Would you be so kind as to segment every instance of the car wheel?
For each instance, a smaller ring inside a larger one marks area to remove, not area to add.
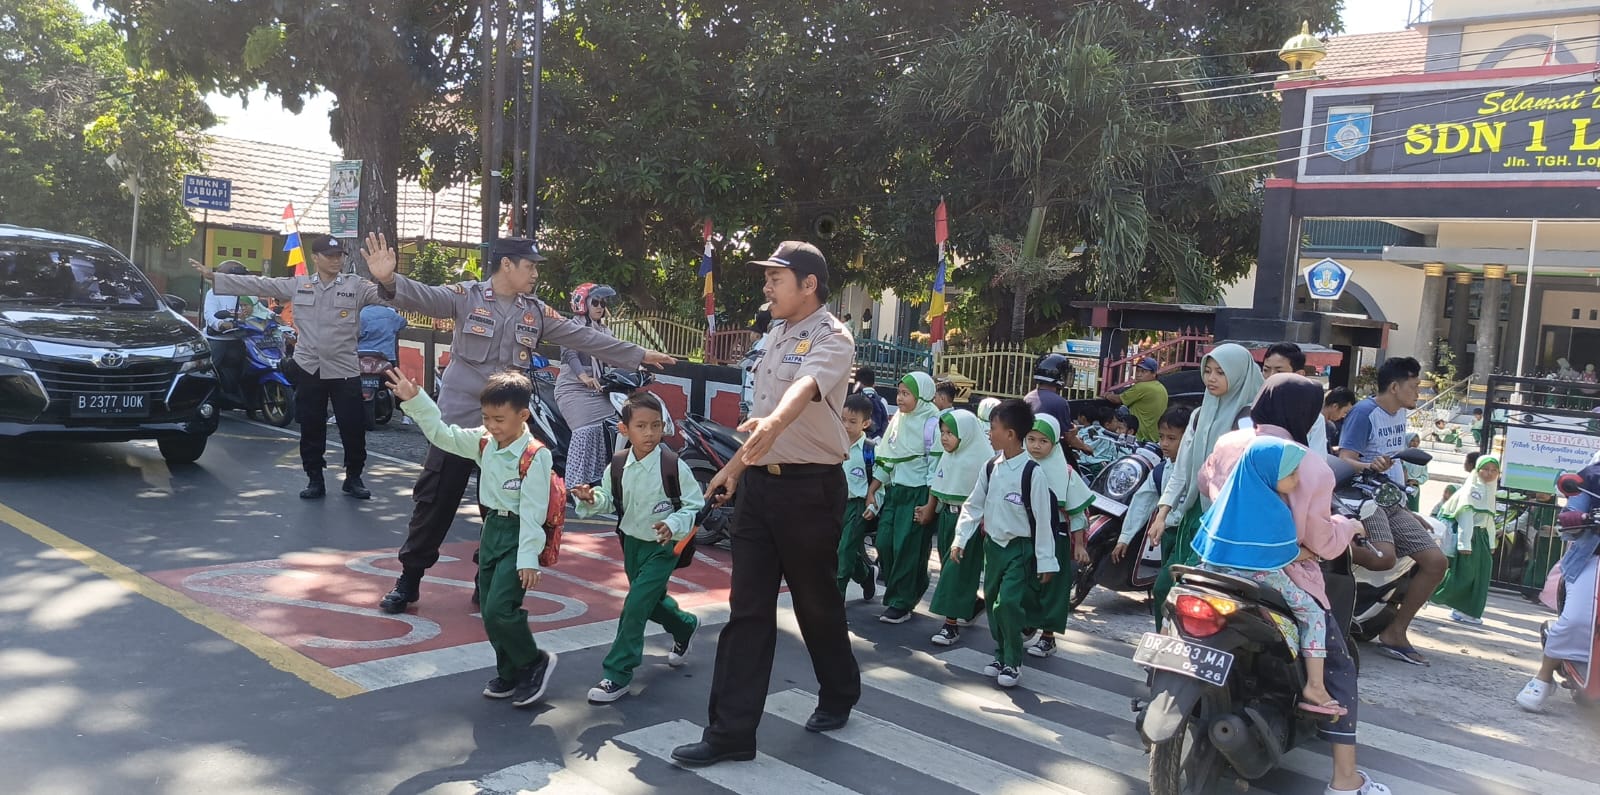
[[[185,465],[192,464],[200,458],[206,448],[208,437],[180,437],[166,438],[158,440],[158,447],[163,457],[169,465]]]

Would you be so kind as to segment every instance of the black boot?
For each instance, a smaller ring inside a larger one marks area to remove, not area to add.
[[[345,477],[342,489],[346,495],[362,500],[369,500],[373,494],[364,486],[360,473],[354,474],[349,474]]]
[[[314,473],[308,473],[308,486],[298,494],[301,499],[318,499],[324,497],[326,493],[326,489],[323,474],[319,471]]]
[[[420,597],[420,584],[423,574],[422,570],[406,569],[397,580],[394,589],[384,597],[379,606],[384,613],[397,614],[404,612],[409,604],[415,603]]]

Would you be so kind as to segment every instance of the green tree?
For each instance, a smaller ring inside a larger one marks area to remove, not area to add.
[[[182,174],[201,168],[197,132],[215,122],[193,83],[164,71],[131,68],[124,57],[122,40],[108,23],[90,23],[67,0],[0,0],[0,137],[0,219],[127,244],[132,218],[132,197],[122,186],[123,177],[104,162],[114,152],[128,173],[138,173],[141,190],[139,240],[161,246],[179,246],[194,234],[186,211],[181,204]]]
[[[127,33],[131,49],[149,64],[194,78],[205,89],[241,96],[258,87],[281,99],[285,109],[299,113],[307,97],[326,89],[338,100],[330,121],[330,133],[348,158],[363,160],[360,229],[386,233],[394,239],[397,181],[403,164],[416,174],[422,131],[440,120],[430,109],[448,94],[461,95],[463,75],[473,68],[470,43],[475,33],[478,3],[425,0],[342,3],[291,3],[280,0],[238,0],[222,3],[206,0],[99,0],[117,26]]]
[[[442,285],[455,279],[459,272],[457,258],[445,247],[431,241],[423,244],[412,258],[406,274],[409,278],[428,285]]]

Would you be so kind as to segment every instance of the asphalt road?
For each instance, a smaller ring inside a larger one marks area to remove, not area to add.
[[[666,639],[651,637],[631,695],[610,706],[588,706],[583,694],[599,677],[623,580],[608,527],[577,523],[550,587],[527,602],[541,643],[561,655],[546,704],[525,712],[478,695],[492,660],[466,597],[476,519],[464,509],[416,612],[397,620],[371,609],[392,581],[422,444],[414,429],[398,424],[373,435],[369,503],[333,494],[321,502],[296,499],[302,480],[293,434],[229,417],[198,465],[169,471],[152,443],[0,448],[0,791],[22,795],[93,793],[602,793],[1135,793],[1144,792],[1145,759],[1127,709],[1143,684],[1124,638],[1141,625],[1140,604],[1101,593],[1056,656],[1027,669],[1017,690],[1000,691],[976,672],[988,660],[987,630],[973,627],[966,644],[947,650],[928,644],[936,620],[923,615],[903,626],[879,624],[876,607],[853,597],[847,604],[866,693],[848,729],[810,736],[800,726],[815,703],[816,679],[786,610],[758,761],[688,772],[665,761],[671,746],[696,739],[703,724],[717,627],[725,618],[727,551],[709,549],[673,589],[704,625],[684,669],[665,666]],[[1393,706],[1364,688],[1362,764],[1400,793],[1600,793],[1591,764],[1524,738],[1439,711]],[[1312,743],[1252,789],[1286,795],[1320,793],[1328,768],[1325,748]],[[1593,743],[1595,727],[1565,702],[1549,720]]]

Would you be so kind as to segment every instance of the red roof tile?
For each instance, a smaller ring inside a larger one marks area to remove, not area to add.
[[[1399,31],[1367,34],[1336,36],[1327,41],[1327,57],[1316,65],[1317,75],[1330,80],[1367,78],[1403,74],[1416,74],[1426,71],[1427,55],[1427,37],[1419,30],[1410,29]]]
[[[231,208],[228,212],[210,211],[208,218],[210,224],[279,234],[284,206],[292,201],[301,232],[324,233],[329,229],[325,188],[330,176],[330,164],[340,158],[329,153],[213,135],[204,146],[207,175],[232,180]],[[434,194],[423,189],[415,181],[403,180],[399,186],[397,205],[397,233],[402,240],[423,238],[472,247],[479,243],[480,208],[477,187],[465,184],[450,186]],[[200,210],[190,210],[197,223],[203,218]]]

